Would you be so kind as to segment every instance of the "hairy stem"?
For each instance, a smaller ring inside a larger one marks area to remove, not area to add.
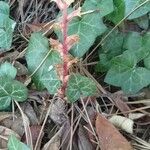
[[[62,23],[63,29],[62,28],[63,40],[63,44],[62,42],[63,46],[63,80],[62,91],[63,95],[65,95],[65,91],[67,86],[67,82],[66,79],[68,75],[69,70],[68,67],[68,63],[66,57],[67,59],[68,51],[67,39],[68,35],[67,33],[68,29],[68,23],[67,16],[68,18],[67,9],[67,5],[66,5],[63,11],[63,19]]]

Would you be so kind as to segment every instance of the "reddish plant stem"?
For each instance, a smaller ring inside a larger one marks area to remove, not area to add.
[[[62,42],[63,48],[63,75],[62,92],[63,96],[65,96],[66,86],[67,88],[67,83],[66,79],[68,75],[69,70],[68,65],[67,58],[66,60],[68,53],[69,49],[68,51],[67,39],[68,35],[67,33],[68,29],[68,23],[67,16],[68,18],[67,7],[67,3],[63,11],[63,19],[62,23],[63,29],[62,28],[63,40],[63,44]]]

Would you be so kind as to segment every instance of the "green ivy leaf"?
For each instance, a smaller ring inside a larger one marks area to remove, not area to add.
[[[70,50],[71,54],[76,57],[82,57],[89,49],[93,44],[96,38],[96,37],[100,35],[106,31],[106,27],[104,24],[102,19],[100,15],[100,12],[95,11],[95,12],[88,14],[82,16],[81,18],[77,17],[72,20],[69,25],[68,34],[70,35],[75,34],[79,35],[80,39],[78,43]],[[99,9],[100,4],[102,4],[101,2],[105,2],[103,1],[99,1],[100,2],[99,4],[98,1],[93,0],[88,0],[83,4],[82,11],[84,12],[89,10],[95,10]],[[109,12],[103,12],[107,14]]]
[[[130,70],[130,69],[135,67],[137,63],[137,59],[135,55],[134,54],[132,55],[131,56],[130,51],[126,51],[121,55],[113,58],[112,63],[112,65],[105,78],[105,82],[106,82],[112,85],[116,86],[120,86],[120,83],[122,79],[122,74],[120,73]],[[113,74],[115,74],[115,76],[110,76]]]
[[[150,33],[149,33],[145,35],[143,39],[143,44],[145,47],[145,49],[147,49],[149,53],[148,58],[147,56],[144,60],[144,64],[146,68],[150,70]]]
[[[146,58],[150,53],[150,36],[147,36],[150,34],[146,34],[143,36],[142,37],[139,33],[135,32],[130,32],[126,37],[124,41],[125,41],[123,46],[125,50],[126,49],[128,49],[129,50],[131,55],[134,54],[132,55],[136,55],[138,62]]]
[[[9,18],[9,8],[8,4],[2,1],[0,1],[0,19],[1,17],[0,22],[0,48],[4,48],[2,49],[0,49],[0,51],[7,51],[7,48],[8,50],[11,46],[13,34],[14,29],[16,24],[13,20]]]
[[[111,20],[112,22],[116,24],[118,23],[134,9],[146,0],[114,0],[114,5],[115,9],[114,12],[113,12],[107,16],[107,19]],[[150,2],[147,2],[147,3],[132,13],[128,18],[128,20],[135,19],[141,17],[150,11]]]
[[[125,93],[136,93],[143,88],[149,85],[150,83],[150,78],[149,80],[150,75],[150,71],[145,68],[141,67],[137,67],[139,68],[135,68],[131,70],[128,70],[130,71],[124,73],[122,77],[122,82],[123,84],[121,86],[124,92],[125,90]]]
[[[12,134],[9,138],[8,143],[8,149],[11,150],[32,150],[30,148],[19,140],[13,135]]]
[[[9,49],[11,46],[13,33],[16,23],[12,20],[6,15],[4,14],[0,14],[0,19],[1,17],[0,22],[0,48]]]
[[[89,49],[93,44],[97,36],[102,34],[106,29],[106,28],[103,23],[102,20],[99,19],[99,17],[93,14],[92,15],[88,15],[84,16],[80,21],[80,18],[77,18],[75,19],[70,23],[68,33],[69,31],[69,35],[75,34],[79,35],[80,39],[80,40],[70,51],[73,56],[78,57],[82,57]]]
[[[149,50],[144,46],[142,46],[142,47],[134,51],[132,50],[130,50],[130,54],[132,55],[136,55],[137,59],[138,63],[139,62],[144,59],[148,57],[146,56],[149,56],[150,52],[150,50]]]
[[[143,46],[146,48],[144,49],[148,49],[150,52],[150,32],[147,32],[143,37],[143,42],[142,40]]]
[[[59,78],[56,73],[56,70],[54,69],[54,65],[61,63],[61,59],[59,53],[54,50],[53,50],[49,53],[49,52],[50,50],[48,39],[45,37],[40,33],[33,33],[31,36],[29,43],[28,50],[27,48],[26,58],[30,74],[32,74],[39,66],[47,54],[49,54],[45,61],[44,62],[33,76],[33,80],[37,88],[40,90],[44,89],[46,87],[51,94],[52,94],[56,93],[58,88],[60,87],[60,83]],[[52,68],[55,70],[51,71],[51,69]]]
[[[56,70],[54,68],[48,71],[48,72],[43,75],[41,80],[42,82],[48,90],[50,93],[55,94],[60,87],[61,86],[61,82],[59,78],[58,77]]]
[[[107,54],[101,53],[103,54],[100,54],[99,58],[100,60],[96,66],[95,68],[96,72],[104,72],[108,71],[109,68],[110,70],[111,64],[111,60]]]
[[[139,34],[141,33],[135,32],[129,32],[125,38],[123,47],[125,47],[123,48],[127,50],[131,50],[135,51],[140,48],[142,47],[142,40],[143,40],[141,35]]]
[[[0,1],[0,14],[10,15],[9,14],[9,6],[6,2],[2,1]]]
[[[124,0],[114,0],[114,11],[110,14],[107,16],[107,19],[111,20],[114,24],[116,24],[120,22],[124,17],[125,11],[125,4]]]
[[[68,85],[66,93],[67,97],[70,102],[74,102],[80,98],[83,97],[91,96],[95,94],[96,90],[96,86],[94,82],[90,79],[79,74],[72,74],[69,79]]]
[[[147,69],[150,69],[150,56],[144,59],[144,64]]]
[[[135,23],[137,23],[140,28],[147,30],[149,26],[149,16],[148,15],[144,15],[144,16],[134,19]]]
[[[114,31],[114,33],[113,31],[104,43],[103,42],[102,48],[102,52],[107,54],[112,57],[119,55],[122,53],[122,47],[124,40],[124,35],[118,31]],[[101,54],[101,51],[100,52]]]
[[[82,7],[82,11],[85,12],[91,10],[98,10],[100,11],[99,16],[102,17],[103,17],[109,14],[114,11],[114,7],[113,0],[85,0],[85,1]]]
[[[118,32],[119,31],[114,31],[116,32],[112,32],[108,38],[104,43],[102,46],[102,47],[99,51],[99,58],[100,60],[96,67],[96,71],[100,72],[104,72],[108,70],[111,66],[111,59],[114,58],[114,57],[119,55],[122,54],[122,50],[123,52],[122,47],[124,38],[123,34]]]
[[[149,12],[150,12],[150,1],[147,2],[147,3],[132,13],[128,18],[128,19],[132,20],[130,19],[134,19],[142,16]],[[125,0],[125,8],[126,6],[125,11],[125,15],[127,15],[134,9],[142,3],[146,1],[147,0]]]
[[[16,68],[12,66],[13,65],[7,62],[6,62],[2,64],[1,63],[0,70],[0,77],[7,77],[13,79],[15,78],[17,73],[17,69]]]
[[[149,80],[150,72],[150,71],[142,67],[136,67],[137,61],[136,55],[133,54],[131,55],[130,51],[125,51],[122,55],[114,60],[114,64],[108,72],[105,78],[105,82],[112,85],[116,86],[121,87],[124,92],[127,93],[135,93],[137,92],[144,87],[145,87],[150,84],[150,78]]]
[[[18,81],[9,79],[9,78],[4,77],[0,77],[0,110],[7,108],[10,105],[11,101],[11,100],[15,100],[19,102],[22,102],[26,100],[27,98],[27,89],[23,84]]]

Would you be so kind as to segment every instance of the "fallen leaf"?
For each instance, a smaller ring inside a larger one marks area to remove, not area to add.
[[[61,140],[62,145],[61,149],[62,147],[62,150],[64,149],[64,150],[68,148],[66,147],[70,147],[68,145],[70,144],[71,130],[71,126],[69,120],[69,119],[64,122],[61,136],[62,142]],[[73,146],[73,143],[72,144]]]
[[[20,53],[16,50],[13,52],[8,52],[4,54],[4,53],[0,55],[0,63],[7,61],[10,62],[17,58],[17,57],[19,54]],[[2,56],[1,57],[1,55],[2,55]]]
[[[101,148],[101,150],[133,150],[130,144],[129,143],[121,134],[108,120],[101,115],[99,114],[97,114],[95,125],[96,126],[96,130],[99,140]]]
[[[1,120],[1,125],[5,126],[6,127],[11,129],[17,133],[22,137],[22,136],[24,133],[24,129],[23,122],[21,116],[18,115],[20,114],[15,114],[16,118],[15,116],[14,121],[12,116],[3,120],[2,122]]]
[[[11,117],[12,115],[12,113],[6,112],[0,112],[0,122],[6,119],[7,118]]]
[[[17,70],[17,76],[27,75],[28,71],[25,65],[24,65],[17,61],[15,61],[14,66]]]
[[[114,102],[116,106],[123,114],[123,115],[127,117],[127,114],[123,112],[131,111],[130,110],[130,109],[128,105],[126,105],[128,104],[124,102],[124,99],[126,99],[126,97],[124,97],[122,91],[120,91],[115,93],[111,96],[113,97],[111,97]]]
[[[141,118],[147,115],[143,113],[129,113],[129,118],[132,120],[140,119]]]
[[[30,128],[32,136],[32,140],[33,146],[35,146],[37,139],[41,129],[41,126],[39,125],[32,125]],[[25,133],[22,138],[22,141],[25,142],[26,140]],[[41,143],[40,144],[41,140],[38,144],[38,147],[40,147]],[[45,133],[42,133],[42,138],[44,134]]]
[[[2,137],[4,138],[0,138],[0,149],[5,148],[7,148],[7,141],[9,136],[13,134],[14,135],[19,139],[20,139],[20,137],[17,133],[10,129],[3,126],[0,126],[0,133],[1,137]]]
[[[49,140],[44,146],[42,150],[59,150],[60,148],[60,136],[58,135],[54,135],[54,137],[51,137],[53,138]]]
[[[49,115],[52,120],[57,124],[61,124],[66,121],[66,116],[64,115],[66,112],[66,108],[65,103],[62,99],[58,99],[52,104],[51,105],[51,110]]]
[[[29,120],[30,121],[30,125],[37,125],[39,122],[36,114],[33,108],[29,102],[25,102],[25,103],[20,104],[21,107],[24,113],[25,113]]]
[[[80,125],[78,131],[78,144],[79,150],[94,150],[94,148],[91,142],[90,141],[88,134],[84,128]]]
[[[50,21],[52,22],[44,23],[40,23],[36,24],[34,23],[30,24],[26,24],[30,29],[32,32],[37,32],[41,31],[42,32],[47,36],[49,36],[53,31],[53,27],[54,21]]]
[[[112,116],[109,120],[112,124],[119,128],[128,133],[133,134],[133,127],[134,123],[133,120],[130,119],[122,116],[117,115],[113,115],[115,116]]]

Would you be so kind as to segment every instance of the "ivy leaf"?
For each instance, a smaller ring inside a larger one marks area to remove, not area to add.
[[[122,54],[122,50],[123,52],[122,47],[124,38],[123,34],[118,32],[119,31],[114,31],[116,32],[112,32],[108,38],[104,43],[102,46],[102,47],[99,51],[99,58],[100,60],[96,67],[96,71],[100,72],[104,72],[108,70],[111,66],[111,59],[114,58],[114,57],[119,55]]]
[[[95,11],[95,12],[88,14],[82,16],[81,18],[77,17],[72,20],[69,25],[68,34],[71,35],[75,34],[79,36],[80,38],[79,42],[70,50],[71,54],[76,57],[82,57],[89,49],[93,44],[96,38],[96,37],[100,35],[106,31],[106,27],[103,22],[102,18],[100,16],[100,12]],[[98,9],[98,5],[101,5],[96,1],[88,0],[83,4],[82,11],[84,12],[90,9],[91,10],[96,10]]]
[[[144,36],[143,41],[143,45],[145,46],[145,50],[146,48],[149,52],[149,54],[144,60],[144,64],[146,68],[150,70],[150,33],[148,33]]]
[[[135,67],[137,63],[137,59],[135,55],[134,54],[132,55],[131,56],[130,51],[126,51],[120,56],[116,56],[118,57],[113,58],[112,63],[112,65],[105,78],[105,82],[115,86],[120,86],[120,85],[122,78],[122,74],[120,73],[130,70],[130,69]],[[112,74],[114,75],[115,73],[115,76],[112,76]]]
[[[55,68],[54,71],[50,71],[51,66],[53,69],[54,67],[54,65],[61,63],[61,59],[59,54],[55,50],[51,50],[51,52],[48,51],[50,51],[49,43],[47,38],[45,37],[40,33],[33,33],[31,36],[29,43],[28,50],[27,48],[26,58],[30,74],[31,74],[38,68],[41,63],[45,58],[46,55],[48,55],[48,56],[44,62],[33,76],[33,80],[37,88],[40,90],[47,88],[50,93],[53,94],[55,93],[60,86],[60,81],[58,80],[59,78],[56,73]],[[57,85],[57,87],[53,86],[56,85]],[[48,54],[49,52],[49,55]],[[52,83],[54,84],[51,84]]]
[[[104,72],[108,71],[109,68],[110,70],[111,64],[111,60],[108,56],[108,55],[103,53],[101,54],[100,54],[99,58],[100,60],[96,66],[95,68],[96,72]]]
[[[9,138],[8,143],[8,149],[11,150],[31,150],[29,147],[20,141],[13,135],[12,134]]]
[[[0,70],[0,77],[7,77],[13,79],[15,78],[17,73],[17,69],[10,64],[11,63],[6,62],[2,64],[1,63]]]
[[[147,69],[150,69],[150,56],[144,59],[144,64]]]
[[[45,74],[43,75],[41,80],[42,82],[48,90],[50,93],[55,94],[60,87],[61,86],[61,82],[57,75],[56,69],[55,71],[54,68],[50,70]]]
[[[132,69],[127,72],[124,73],[122,77],[122,82],[123,84],[121,86],[124,92],[127,93],[136,93],[143,88],[149,85],[150,83],[150,78],[149,80],[150,75],[150,71],[145,68],[141,67],[136,68]]]
[[[102,52],[107,54],[112,57],[119,55],[122,53],[122,47],[124,39],[124,38],[123,34],[118,31],[113,31],[115,32],[112,32],[108,38],[104,43],[102,46]],[[101,49],[100,52],[101,54]]]
[[[9,6],[6,2],[2,1],[0,1],[0,14],[10,15],[9,14]]]
[[[150,52],[150,50],[144,46],[142,46],[142,47],[134,51],[132,50],[130,50],[130,54],[132,55],[136,55],[137,59],[138,63],[139,62],[144,59],[148,57],[146,56],[149,56]]]
[[[150,78],[149,80],[150,72],[150,71],[145,68],[141,67],[136,67],[137,61],[136,55],[131,55],[130,51],[125,51],[122,55],[114,60],[114,64],[108,72],[105,78],[105,82],[112,85],[116,86],[121,87],[124,92],[127,93],[135,93],[137,92],[144,87],[145,87],[150,84]]]
[[[79,42],[70,50],[71,54],[76,57],[82,57],[89,49],[93,44],[97,36],[102,34],[106,29],[106,28],[103,23],[95,13],[95,18],[94,15],[90,16],[84,16],[81,20],[78,18],[75,19],[70,23],[68,32],[69,32],[70,35],[75,34],[77,34],[80,38]]]
[[[0,22],[0,48],[9,49],[11,46],[13,33],[16,23],[12,20],[6,15],[4,14],[0,14],[0,19],[1,17]]]
[[[22,102],[26,100],[27,98],[27,89],[23,84],[18,81],[9,79],[9,78],[4,77],[0,77],[0,110],[7,108],[10,105],[11,101],[11,100],[15,100],[19,102]]]
[[[90,10],[95,12],[85,14],[80,17],[75,17],[69,24],[68,30],[68,34],[71,35],[75,34],[79,36],[80,40],[79,41],[76,45],[74,45],[70,51],[71,54],[76,57],[82,57],[89,49],[94,43],[97,36],[99,36],[106,31],[107,28],[106,27],[103,22],[102,17],[105,16],[110,13],[114,10],[113,5],[113,0],[86,0],[83,5],[82,8],[82,12],[87,12]],[[62,39],[60,31],[56,30],[55,31],[55,32],[59,38],[60,39]],[[68,11],[68,12],[71,11],[71,7]],[[61,16],[60,14],[57,16]],[[109,4],[109,9],[108,7]]]
[[[147,30],[149,26],[149,16],[148,15],[144,15],[144,16],[134,19],[135,23],[137,23],[140,28]]]
[[[124,46],[123,44],[124,49],[128,49],[129,50],[131,55],[136,55],[138,62],[146,58],[150,53],[150,38],[149,34],[144,34],[146,35],[142,36],[138,33],[136,32],[129,32],[129,33],[126,37],[124,41]]]
[[[125,4],[124,0],[114,0],[114,11],[110,14],[107,16],[107,19],[111,20],[112,22],[116,24],[120,22],[124,17],[125,11]]]
[[[146,48],[144,49],[148,49],[150,52],[150,32],[147,32],[143,37],[143,42],[142,40],[143,46]]]
[[[115,9],[114,12],[113,12],[107,16],[107,19],[111,20],[112,22],[116,24],[120,21],[132,11],[138,6],[145,1],[147,0],[114,0],[114,5]],[[127,19],[130,20],[141,17],[146,14],[150,11],[150,2],[147,2],[147,3],[132,13]]]
[[[103,17],[109,14],[114,11],[114,7],[113,0],[85,0],[84,4],[83,4],[82,8],[85,13],[85,11],[94,10],[98,10],[100,11],[99,16],[102,17]]]
[[[79,74],[72,74],[69,78],[68,86],[67,89],[66,93],[67,97],[70,102],[74,102],[80,98],[83,97],[91,96],[95,94],[96,90],[96,86],[94,82],[90,79]]]
[[[147,2],[147,3],[132,13],[128,18],[129,20],[137,18],[142,16],[149,12],[150,12],[150,1]],[[126,6],[125,11],[125,17],[127,15],[138,6],[142,3],[146,1],[147,0],[125,0],[125,8]]]
[[[136,32],[129,32],[125,38],[123,48],[124,46],[124,49],[132,50],[135,51],[140,48],[141,48],[142,44],[142,35],[141,37],[140,33]]]

